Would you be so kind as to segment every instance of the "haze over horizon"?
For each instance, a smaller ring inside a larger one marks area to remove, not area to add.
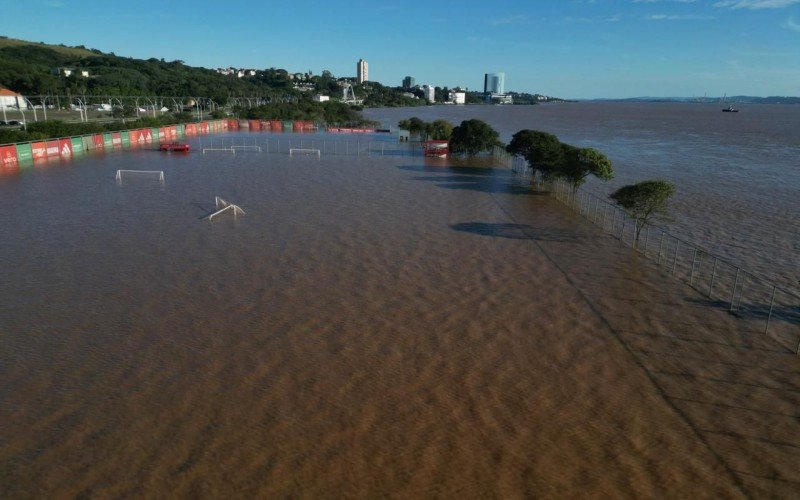
[[[502,71],[506,73],[506,90],[541,93],[566,98],[601,98],[744,95],[761,96],[800,96],[800,0],[571,0],[566,2],[502,0],[493,3],[491,9],[478,2],[436,2],[418,8],[407,3],[355,1],[345,8],[314,0],[302,3],[263,4],[237,0],[221,3],[210,0],[178,0],[154,9],[122,8],[91,0],[0,0],[4,15],[0,23],[0,35],[54,44],[81,45],[126,57],[180,59],[193,66],[213,67],[283,68],[293,72],[329,70],[337,76],[353,76],[358,58],[368,60],[370,80],[396,87],[405,75],[414,76],[418,84],[482,89],[483,73]]]

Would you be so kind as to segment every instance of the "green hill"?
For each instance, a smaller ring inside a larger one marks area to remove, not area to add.
[[[341,92],[333,75],[326,71],[319,75],[292,75],[284,69],[257,69],[255,75],[240,78],[235,75],[224,75],[210,69],[190,66],[179,60],[171,61],[153,58],[146,60],[122,57],[92,49],[44,44],[0,37],[0,85],[29,96],[40,95],[179,96],[198,96],[209,97],[219,104],[225,104],[231,96],[253,96],[274,97],[276,101],[290,101],[309,100],[311,95],[321,93],[337,97]],[[405,106],[418,104],[415,99],[406,97],[398,90],[371,81],[369,86],[357,86],[356,91],[368,106]],[[58,68],[74,68],[78,70],[68,77],[59,72]],[[305,84],[306,93],[294,88],[297,82]],[[89,77],[79,76],[81,70],[88,71]]]

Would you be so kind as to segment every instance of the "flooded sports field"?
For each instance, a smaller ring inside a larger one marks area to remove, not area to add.
[[[490,159],[462,163],[402,155],[320,154],[200,152],[197,139],[189,155],[137,150],[38,165],[0,177],[0,277],[0,497],[431,497],[562,497],[579,496],[717,497],[792,496],[800,483],[800,361],[793,353],[718,308],[551,197],[530,191]],[[215,210],[216,195],[241,207],[246,214],[203,219]],[[162,170],[165,178],[134,174],[115,181],[116,170]]]

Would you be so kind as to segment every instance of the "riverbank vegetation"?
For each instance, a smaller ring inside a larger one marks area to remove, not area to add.
[[[449,140],[452,134],[453,129],[453,125],[449,122],[443,119],[434,120],[433,122],[427,122],[417,117],[413,117],[409,119],[402,120],[398,123],[399,129],[408,130],[411,135],[417,136],[423,140],[431,139],[434,140]]]
[[[588,176],[592,175],[602,180],[611,180],[614,175],[612,163],[603,153],[593,148],[580,148],[561,142],[555,135],[545,132],[533,130],[521,130],[512,136],[512,140],[506,148],[507,153],[526,159],[531,169],[538,172],[545,180],[562,179],[571,183],[574,192],[584,183]]]
[[[196,121],[194,116],[188,113],[166,114],[155,118],[151,117],[143,117],[138,119],[103,123],[98,122],[78,123],[73,123],[56,120],[51,120],[35,122],[29,122],[26,129],[0,129],[0,144],[5,144],[83,135],[150,127],[158,127],[182,123],[188,123]]]
[[[250,108],[238,107],[233,110],[234,114],[242,118],[268,120],[272,119],[281,120],[306,120],[329,125],[362,127],[379,125],[379,123],[363,118],[360,107],[353,106],[337,101],[316,102],[311,100],[302,100],[294,103],[276,102]]]
[[[675,191],[675,185],[665,180],[649,180],[635,184],[623,186],[609,196],[625,210],[627,214],[635,220],[635,240],[638,242],[641,229],[655,217],[663,216],[667,212],[668,201]]]

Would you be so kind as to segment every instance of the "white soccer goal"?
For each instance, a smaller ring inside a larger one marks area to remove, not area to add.
[[[232,204],[218,196],[215,196],[215,204],[217,211],[207,216],[206,219],[210,221],[216,216],[226,212],[232,212],[235,218],[238,215],[246,215],[243,209],[236,205]]]
[[[261,146],[247,145],[234,145],[230,147],[235,150],[250,151],[256,151],[260,153],[262,152],[262,150]]]
[[[203,148],[202,150],[202,154],[206,154],[207,151],[211,151],[213,152],[220,151],[231,152],[234,156],[236,153],[236,149],[232,148]]]
[[[115,177],[118,182],[122,182],[124,176],[135,176],[139,177],[143,176],[150,177],[157,177],[160,183],[164,183],[165,179],[163,171],[154,171],[132,170],[117,170],[116,177]]]
[[[321,152],[319,149],[297,148],[289,148],[289,155],[291,158],[294,154],[305,155],[315,155],[319,158],[321,158]]]

